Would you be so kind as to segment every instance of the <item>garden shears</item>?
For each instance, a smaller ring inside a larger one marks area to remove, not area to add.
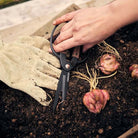
[[[58,82],[57,90],[56,90],[54,102],[53,107],[53,111],[55,111],[56,105],[57,107],[60,91],[62,94],[62,99],[61,104],[66,98],[66,96],[68,89],[70,75],[70,71],[78,64],[83,62],[87,59],[88,55],[87,53],[87,55],[83,60],[79,60],[80,54],[80,48],[82,47],[78,46],[69,51],[70,53],[69,52],[69,57],[67,57],[67,51],[61,52],[59,53],[55,52],[54,48],[53,47],[53,36],[54,32],[58,25],[56,25],[53,30],[51,34],[50,41],[50,46],[53,53],[60,61],[62,71]]]

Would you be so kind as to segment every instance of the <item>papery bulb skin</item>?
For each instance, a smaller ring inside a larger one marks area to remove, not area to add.
[[[134,78],[138,79],[138,64],[134,64],[130,66],[129,69],[129,70],[131,73],[132,78]]]
[[[120,65],[120,64],[117,60],[115,56],[116,55],[110,54],[105,54],[101,56],[99,64],[99,68],[104,74],[108,75],[115,71],[116,70],[117,70]]]
[[[104,109],[105,106],[107,102],[110,98],[109,94],[107,90],[95,89],[94,89],[90,92],[88,92],[84,95],[83,100],[84,105],[85,105],[90,112],[96,113],[100,113],[101,110]]]

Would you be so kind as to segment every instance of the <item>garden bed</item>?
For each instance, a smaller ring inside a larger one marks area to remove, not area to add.
[[[58,106],[55,113],[52,112],[53,101],[48,108],[42,106],[29,96],[26,94],[17,90],[10,88],[6,85],[0,81],[0,136],[3,137],[42,137],[76,137],[109,138],[115,138],[119,136],[137,124],[138,124],[138,88],[138,84],[137,80],[132,78],[129,72],[129,67],[133,64],[138,62],[138,22],[125,27],[121,29],[113,35],[108,39],[106,41],[117,49],[122,59],[121,65],[116,75],[110,78],[103,79],[99,80],[98,88],[103,89],[107,89],[110,94],[110,99],[107,104],[105,108],[98,114],[94,114],[89,112],[87,108],[83,104],[82,99],[85,93],[89,91],[89,85],[87,81],[78,79],[78,78],[71,77],[69,85],[69,90],[67,94],[67,99],[63,104]],[[98,56],[98,47],[96,46],[91,49],[91,54],[86,62],[89,68],[94,67],[94,63]],[[80,64],[74,69],[87,74],[85,63]],[[54,95],[55,91],[52,91],[45,89],[54,99]],[[138,135],[137,133],[132,137],[137,137]]]

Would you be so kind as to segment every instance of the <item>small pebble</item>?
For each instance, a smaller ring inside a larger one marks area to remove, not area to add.
[[[37,114],[36,116],[35,114],[35,118],[38,118]]]
[[[120,97],[117,96],[117,99],[120,100]]]
[[[38,121],[38,124],[41,125],[42,123],[42,121]]]
[[[102,134],[104,130],[102,129],[104,128],[102,128],[97,131],[99,132],[97,133]]]
[[[30,114],[34,115],[36,113],[33,112]]]
[[[124,43],[124,40],[120,40],[120,43]]]
[[[80,86],[80,90],[83,90],[84,88],[84,86]]]
[[[107,85],[105,85],[104,88],[105,90],[107,87]]]
[[[110,126],[108,126],[108,129],[111,130],[113,128]]]
[[[46,134],[51,135],[51,133],[49,132]]]
[[[128,54],[124,53],[124,57],[125,56]]]
[[[18,119],[12,119],[12,123],[15,123],[17,120]]]
[[[66,110],[64,109],[66,108],[62,108],[62,111]]]
[[[127,44],[125,45],[128,47],[131,45]]]
[[[29,135],[32,136],[33,136],[33,133],[31,131]]]
[[[123,47],[123,50],[126,50],[126,47]]]

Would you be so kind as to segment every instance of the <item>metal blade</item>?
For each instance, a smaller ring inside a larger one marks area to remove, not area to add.
[[[68,89],[69,82],[70,72],[68,72],[64,71],[64,74],[62,78],[62,100],[63,102],[66,98],[66,96]]]
[[[53,110],[54,112],[57,105],[59,97],[59,93],[63,90],[61,90],[62,86],[62,82],[63,78],[62,80],[63,76],[63,71],[65,70],[62,70],[58,83],[57,89],[55,95],[53,107]]]
[[[62,70],[62,72],[60,76],[60,78],[58,84],[57,90],[55,94],[54,105],[53,106],[53,110],[54,112],[58,103],[59,95],[60,92],[62,92],[62,100],[63,102],[66,98],[66,96],[68,89],[69,82],[70,72],[68,72],[64,70]]]

